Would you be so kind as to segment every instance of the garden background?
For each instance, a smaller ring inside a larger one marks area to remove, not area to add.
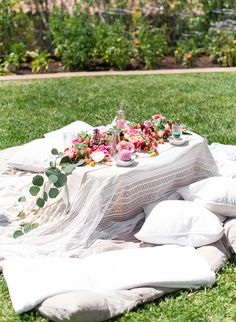
[[[1,0],[0,5],[0,75],[15,73],[37,73],[49,71],[80,70],[104,70],[117,69],[122,70],[191,67],[207,67],[216,65],[227,66],[236,66],[236,0],[178,0],[174,1],[162,0],[153,1],[143,0],[99,0],[95,1],[87,0],[23,0]]]

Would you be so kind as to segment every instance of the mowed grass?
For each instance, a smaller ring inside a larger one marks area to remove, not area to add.
[[[127,119],[138,121],[149,118],[153,114],[161,113],[174,120],[179,119],[190,128],[207,138],[209,143],[218,142],[229,144],[236,144],[236,73],[204,74],[133,76],[96,77],[49,80],[22,82],[0,83],[0,149],[24,143],[43,136],[44,133],[58,128],[79,119],[89,123],[95,126],[110,123],[114,117],[120,102],[124,101],[126,105]],[[132,321],[198,321],[207,321],[211,322],[226,321],[236,321],[236,258],[234,258],[217,274],[217,283],[212,289],[180,291],[143,306],[119,318],[112,320],[121,322]],[[18,316],[14,314],[5,282],[3,276],[0,274],[0,322],[31,321],[44,322],[48,320],[39,316],[34,311]]]

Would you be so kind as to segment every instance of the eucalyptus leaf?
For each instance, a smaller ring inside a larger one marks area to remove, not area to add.
[[[65,155],[64,154],[63,152],[59,152],[58,155],[59,158],[61,158]]]
[[[53,167],[48,169],[47,169],[45,173],[47,177],[48,177],[53,174],[56,174],[58,171],[57,172],[55,167]]]
[[[27,233],[33,229],[33,227],[31,223],[26,223],[24,227],[24,233]]]
[[[19,202],[26,202],[26,198],[27,197],[23,196],[19,198],[18,201]]]
[[[60,191],[56,188],[52,188],[48,191],[50,192],[48,193],[50,198],[56,198],[58,195]]]
[[[84,159],[80,159],[76,164],[75,162],[75,166],[82,166],[85,162],[85,160]]]
[[[51,183],[56,183],[58,180],[58,176],[57,175],[53,173],[54,174],[51,174],[48,178]]]
[[[64,171],[66,175],[70,175],[73,171],[75,168],[76,167],[72,164],[68,164],[64,169]]]
[[[13,235],[13,239],[14,237],[15,239],[23,235],[24,235],[23,231],[19,230],[16,230]]]
[[[34,186],[39,186],[39,187],[43,185],[44,181],[44,180],[43,176],[39,175],[36,175],[35,178],[34,176],[32,181]]]
[[[54,182],[54,186],[57,188],[60,188],[64,186],[65,185],[67,181],[67,177],[66,175],[62,173],[58,173],[57,176],[58,176],[58,180],[55,184]]]
[[[52,156],[53,155],[56,155],[56,157],[59,153],[57,149],[55,148],[54,147],[51,151]]]
[[[44,191],[43,198],[46,203],[48,199],[48,194],[45,192]]]
[[[64,156],[60,161],[60,164],[61,166],[67,164],[71,162],[70,158],[68,156]]]
[[[31,186],[29,190],[30,194],[33,196],[35,196],[39,193],[40,189],[38,186]]]
[[[36,203],[39,208],[43,208],[43,207],[45,203],[44,199],[40,198],[38,198],[36,202]]]

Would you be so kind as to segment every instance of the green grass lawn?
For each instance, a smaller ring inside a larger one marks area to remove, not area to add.
[[[205,74],[134,76],[97,77],[49,80],[22,82],[0,83],[0,149],[24,143],[43,136],[44,133],[58,128],[79,119],[94,125],[108,124],[114,118],[121,99],[126,102],[127,119],[139,121],[147,118],[154,114],[161,113],[174,120],[179,119],[190,128],[207,138],[209,142],[219,142],[227,144],[236,144],[236,73],[215,74]],[[155,302],[142,306],[138,309],[119,318],[112,320],[121,322],[132,321],[154,322],[159,321],[209,321],[213,322],[224,321],[236,321],[236,257],[219,272],[216,285],[211,289],[196,291],[183,291],[175,293]],[[11,322],[20,321],[48,321],[32,312],[18,316],[14,314],[4,279],[0,274],[0,322],[7,321]]]

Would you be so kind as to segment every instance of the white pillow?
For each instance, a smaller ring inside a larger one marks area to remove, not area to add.
[[[51,152],[52,148],[56,148],[60,151],[63,151],[65,147],[65,141],[64,134],[77,134],[78,132],[85,131],[92,132],[94,127],[82,121],[76,121],[60,129],[44,134],[45,138],[35,140],[22,146],[8,161],[8,165],[16,169],[25,171],[36,172],[42,172],[49,167],[49,163],[52,157]]]
[[[220,168],[219,166],[219,174],[222,176],[227,177],[236,178],[236,161],[234,161],[226,160]]]
[[[217,163],[220,163],[225,161],[226,160],[236,161],[236,146],[232,145],[226,145],[218,143],[212,143],[209,147],[210,150],[213,156]]]
[[[211,177],[178,189],[177,192],[186,200],[199,202],[214,213],[228,217],[236,217],[236,179],[224,177]]]
[[[22,146],[8,161],[8,165],[16,169],[25,171],[36,172],[42,172],[49,167],[49,163],[52,157],[51,152],[52,148],[57,148],[61,150],[60,142],[46,139],[42,138],[43,139],[38,139],[28,143]]]
[[[43,136],[46,138],[55,139],[63,141],[64,132],[65,133],[72,133],[76,134],[79,132],[87,132],[92,133],[92,132],[94,128],[90,125],[89,124],[82,121],[75,121],[68,125],[57,130],[50,132],[47,133]]]
[[[233,177],[236,177],[236,146],[232,145],[227,145],[216,143],[212,143],[209,147],[210,150],[217,164],[219,170],[219,174],[223,176],[235,178]]]
[[[179,200],[169,200],[160,202],[151,212],[141,229],[135,236],[138,239],[145,242],[155,244],[172,244],[185,245],[197,247],[210,244],[220,239],[224,232],[221,222],[214,214],[200,205],[192,202]]]

